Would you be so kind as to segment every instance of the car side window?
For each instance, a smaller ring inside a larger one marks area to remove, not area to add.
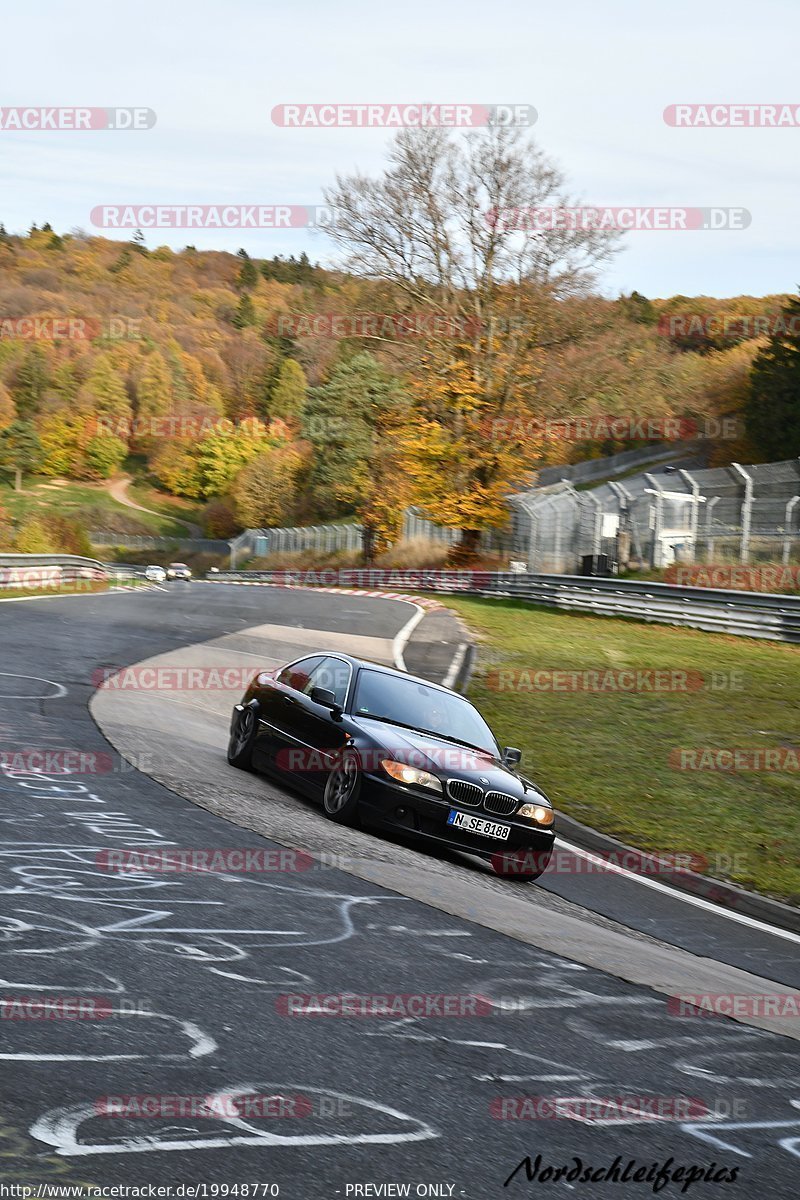
[[[344,707],[352,671],[350,664],[341,659],[326,656],[315,672],[311,683],[311,687],[321,687],[333,692],[337,703],[340,707]]]
[[[277,676],[277,682],[299,692],[306,692],[312,675],[317,667],[324,661],[323,656],[319,655],[303,659],[284,668]]]

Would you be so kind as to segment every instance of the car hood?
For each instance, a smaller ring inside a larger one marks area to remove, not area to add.
[[[522,798],[540,797],[549,803],[543,793],[528,780],[524,780],[502,764],[498,758],[488,752],[460,745],[435,736],[399,727],[371,718],[360,716],[352,719],[393,759],[428,771],[443,779],[456,778],[477,783],[486,790],[497,790]]]

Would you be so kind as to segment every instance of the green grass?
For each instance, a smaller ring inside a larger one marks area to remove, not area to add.
[[[680,770],[669,765],[670,750],[677,747],[750,748],[789,747],[800,752],[800,647],[606,618],[564,614],[515,601],[449,598],[445,602],[464,617],[481,644],[469,694],[489,720],[502,743],[523,748],[523,766],[537,779],[559,809],[585,823],[643,849],[705,856],[712,875],[794,903],[800,902],[800,773],[787,771],[733,772]],[[734,688],[627,693],[535,690],[530,676],[513,676],[524,688],[509,691],[509,676],[496,677],[492,672],[580,671],[598,669],[648,668],[698,672],[707,680],[727,678],[739,684]]]
[[[199,524],[202,513],[202,506],[196,502],[164,492],[142,481],[137,481],[130,485],[127,493],[130,499],[167,517],[175,524],[180,524],[184,529],[184,535],[186,537],[185,522]]]
[[[68,481],[62,483],[43,477],[27,476],[23,481],[23,491],[18,493],[5,479],[0,480],[0,504],[8,510],[16,522],[28,516],[37,516],[46,524],[48,512],[52,511],[77,520],[89,531],[106,529],[123,534],[182,538],[186,536],[185,522],[170,516],[153,515],[132,509],[118,503],[105,491],[103,485]]]
[[[81,594],[88,594],[106,591],[109,587],[105,581],[87,581],[68,583],[53,587],[25,588],[0,588],[0,600],[22,597]]]

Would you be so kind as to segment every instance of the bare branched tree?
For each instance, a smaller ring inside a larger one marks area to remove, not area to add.
[[[458,314],[484,326],[490,324],[505,286],[514,285],[548,293],[554,300],[585,291],[592,285],[597,270],[614,252],[617,236],[594,229],[523,228],[536,210],[572,208],[576,203],[565,194],[563,174],[518,128],[491,126],[465,135],[458,143],[442,129],[404,130],[394,139],[386,172],[376,180],[361,174],[337,177],[336,186],[325,193],[335,213],[329,234],[346,252],[347,264],[354,272],[394,283],[415,303]]]
[[[576,208],[567,194],[561,172],[518,128],[491,126],[459,137],[439,129],[404,130],[395,137],[385,172],[376,179],[361,174],[339,176],[325,198],[334,211],[329,234],[342,250],[350,271],[387,284],[406,298],[409,308],[440,315],[446,330],[420,346],[414,376],[423,382],[417,411],[422,421],[408,457],[417,476],[420,501],[446,523],[462,525],[464,543],[474,545],[479,526],[504,520],[502,498],[536,450],[522,435],[517,446],[487,444],[486,430],[494,418],[535,410],[544,349],[576,340],[574,316],[561,301],[590,293],[598,269],[614,252],[619,235],[564,221],[540,219],[544,211]],[[455,339],[445,323],[455,319],[465,336]],[[449,455],[447,472],[435,471],[445,454]],[[436,462],[426,458],[426,447],[435,447]]]

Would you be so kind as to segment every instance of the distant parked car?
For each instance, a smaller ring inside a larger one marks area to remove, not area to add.
[[[192,575],[190,568],[186,564],[175,562],[168,564],[166,575],[169,580],[179,580],[187,582],[191,581]]]
[[[147,581],[157,583],[163,583],[167,577],[167,573],[164,568],[158,565],[147,565],[145,572],[145,577]]]

